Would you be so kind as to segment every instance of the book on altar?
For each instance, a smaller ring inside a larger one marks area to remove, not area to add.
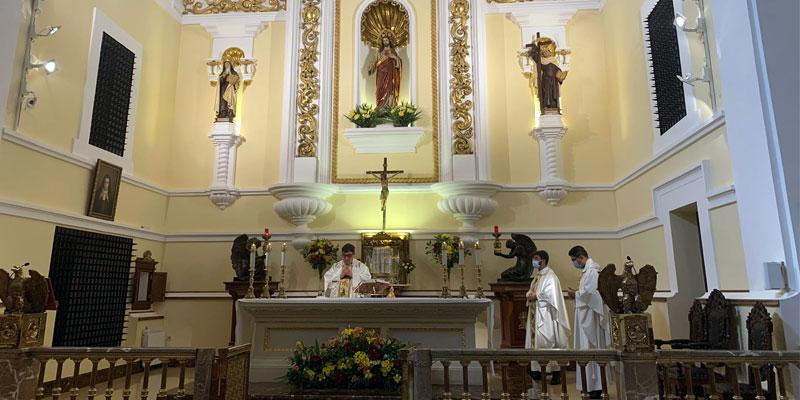
[[[388,281],[377,279],[373,279],[366,281],[362,282],[356,289],[356,293],[362,294],[367,297],[385,297],[388,293],[391,285]]]

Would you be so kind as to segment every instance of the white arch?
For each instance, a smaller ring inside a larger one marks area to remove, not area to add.
[[[393,0],[403,6],[408,14],[409,18],[409,43],[407,47],[407,52],[410,66],[403,71],[408,71],[409,83],[409,96],[412,103],[416,104],[416,47],[417,42],[416,35],[416,27],[414,10],[410,3],[406,0]],[[355,101],[359,102],[359,87],[361,78],[360,73],[360,59],[362,46],[361,41],[361,18],[368,5],[377,0],[364,0],[357,9],[355,18],[354,47],[354,66],[353,79],[354,90],[353,92]]]

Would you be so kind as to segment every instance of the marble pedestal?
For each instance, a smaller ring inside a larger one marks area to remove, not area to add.
[[[276,382],[284,378],[289,365],[289,359],[298,339],[307,344],[322,343],[334,336],[343,328],[358,327],[377,329],[383,334],[420,347],[435,349],[476,349],[475,325],[478,317],[487,311],[487,322],[490,334],[488,340],[491,344],[493,314],[492,301],[488,299],[436,298],[402,298],[356,298],[338,299],[324,298],[280,299],[244,299],[237,301],[236,344],[252,343],[250,382]],[[480,382],[480,366],[474,365],[470,370],[470,381]],[[438,363],[433,369],[435,378],[441,379],[441,367]],[[460,382],[460,374],[451,374],[451,382]],[[489,343],[481,343],[479,347],[487,347]]]

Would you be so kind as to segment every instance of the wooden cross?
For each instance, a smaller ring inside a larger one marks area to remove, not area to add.
[[[380,196],[382,216],[382,231],[385,231],[386,223],[386,203],[389,193],[389,187],[388,189],[389,180],[399,174],[404,173],[404,170],[388,170],[388,162],[386,157],[383,158],[383,169],[375,171],[367,171],[365,172],[379,179],[381,184],[381,191]]]

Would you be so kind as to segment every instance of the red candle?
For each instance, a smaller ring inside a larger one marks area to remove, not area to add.
[[[499,233],[499,227],[498,225],[494,225],[494,233],[497,234]]]
[[[264,230],[264,236],[270,236],[269,230],[270,229],[266,228]]]

